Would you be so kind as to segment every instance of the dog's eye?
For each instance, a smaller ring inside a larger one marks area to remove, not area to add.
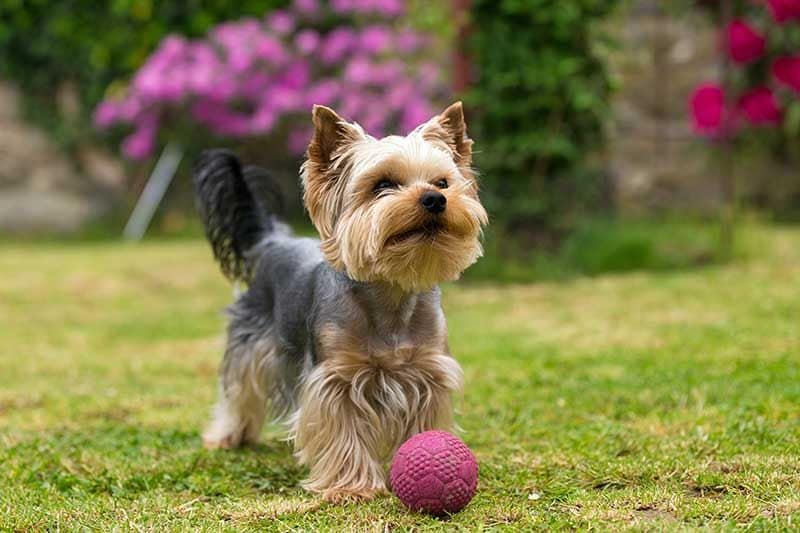
[[[441,179],[435,182],[435,186],[441,189],[447,189],[449,185],[447,180],[445,179]]]
[[[390,180],[386,179],[382,179],[376,183],[373,190],[377,193],[386,190],[393,189],[397,187],[396,183]]]

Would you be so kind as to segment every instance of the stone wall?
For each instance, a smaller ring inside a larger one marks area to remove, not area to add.
[[[10,83],[0,81],[0,199],[0,233],[63,233],[74,232],[94,217],[100,216],[109,209],[124,187],[124,170],[119,162],[99,149],[86,147],[78,150],[76,157],[71,158],[43,131],[25,121],[21,115],[19,90]],[[62,88],[59,100],[68,112],[71,100],[69,88]]]
[[[612,54],[612,64],[620,86],[613,103],[614,115],[608,156],[614,183],[616,205],[624,212],[649,212],[663,210],[715,213],[723,200],[721,183],[729,170],[737,183],[738,195],[748,203],[775,211],[790,211],[800,206],[800,180],[797,176],[796,165],[753,151],[729,154],[691,133],[688,112],[688,99],[693,89],[701,82],[722,80],[718,33],[707,14],[700,11],[680,11],[669,9],[669,2],[656,0],[636,0],[612,25],[612,33],[620,48]],[[722,164],[725,157],[732,158],[732,165]]]
[[[706,144],[691,134],[687,113],[687,103],[690,92],[701,81],[719,78],[715,32],[707,19],[700,14],[677,15],[663,10],[663,2],[642,0],[633,3],[631,8],[615,22],[612,31],[621,48],[613,54],[613,68],[621,87],[614,100],[614,116],[609,157],[615,182],[616,204],[625,211],[634,212],[667,209],[706,211],[714,210],[720,201],[720,166],[711,158]]]

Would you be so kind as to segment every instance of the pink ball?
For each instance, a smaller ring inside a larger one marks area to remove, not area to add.
[[[478,466],[475,457],[468,447],[459,439],[451,434],[443,431],[428,431],[416,435],[405,442],[398,450],[393,460],[390,472],[391,489],[403,503],[413,510],[426,512],[435,515],[457,512],[464,508],[473,497],[477,486]]]

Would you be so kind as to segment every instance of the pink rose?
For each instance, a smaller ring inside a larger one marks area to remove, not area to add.
[[[779,23],[784,23],[793,20],[800,20],[800,0],[767,0],[774,19]]]
[[[797,56],[789,56],[778,58],[774,63],[772,69],[773,75],[778,82],[789,87],[800,94],[800,55]]]
[[[716,84],[705,84],[696,88],[690,98],[690,105],[694,129],[698,134],[711,137],[719,136],[722,132],[724,126],[725,110],[725,96],[722,87]]]
[[[763,126],[779,124],[783,117],[783,113],[779,107],[778,102],[772,90],[767,87],[762,86],[754,89],[744,95],[738,100],[736,108],[738,112],[752,125]]]
[[[725,44],[728,52],[733,61],[739,64],[746,64],[758,60],[764,53],[766,42],[765,38],[743,20],[739,19],[732,21],[725,32]]]

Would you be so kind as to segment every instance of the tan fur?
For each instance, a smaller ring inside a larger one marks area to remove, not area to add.
[[[213,410],[211,421],[203,434],[203,444],[207,449],[234,448],[244,443],[255,443],[261,431],[268,407],[272,407],[274,414],[279,416],[283,406],[267,406],[267,397],[279,397],[271,392],[271,388],[277,386],[273,378],[279,375],[273,332],[265,332],[264,337],[253,345],[237,344],[229,346],[228,350],[239,350],[239,354],[226,354],[225,360],[229,366],[221,368],[221,380],[218,401]],[[238,365],[231,369],[232,364]]]
[[[396,343],[374,342],[365,347],[363,338],[334,326],[323,331],[320,341],[326,357],[304,382],[300,395],[300,408],[291,424],[298,462],[310,466],[310,474],[303,486],[333,500],[349,497],[370,497],[386,489],[384,464],[401,443],[414,434],[430,429],[453,429],[451,393],[460,388],[462,380],[461,370],[455,360],[447,354],[443,335],[421,344],[409,341]]]
[[[415,291],[428,289],[440,282],[457,279],[463,271],[482,255],[479,237],[488,217],[477,196],[478,188],[471,165],[471,140],[467,137],[461,106],[458,102],[405,137],[392,136],[379,140],[366,135],[358,125],[346,123],[331,110],[317,106],[314,112],[315,133],[302,172],[305,204],[322,238],[322,249],[330,264],[359,281],[380,281],[394,283],[404,290]],[[435,182],[443,178],[448,179],[449,187],[440,191],[447,199],[447,208],[440,218],[442,229],[434,236],[418,235],[398,243],[391,238],[423,226],[430,220],[418,202],[424,191],[436,190]],[[375,195],[373,191],[374,184],[385,176],[398,183],[400,188]]]
[[[288,423],[298,461],[310,469],[303,486],[333,501],[369,497],[386,490],[385,465],[399,445],[412,435],[431,429],[454,430],[451,395],[462,386],[462,371],[448,350],[446,326],[437,291],[431,290],[438,282],[455,279],[482,254],[480,234],[489,217],[480,202],[475,173],[471,166],[472,142],[467,136],[461,104],[456,103],[403,138],[396,135],[377,140],[325,107],[315,106],[313,114],[314,132],[301,173],[306,208],[322,239],[321,250],[332,266],[367,286],[354,284],[339,313],[314,326],[312,352],[318,359],[302,369],[294,400],[280,400],[294,395],[274,390],[277,382],[270,378],[281,374],[275,351],[277,333],[269,330],[258,342],[231,340],[221,372],[223,385],[214,417],[203,437],[208,447],[232,447],[257,438],[266,409],[265,396],[287,403],[272,409],[280,413],[291,411]],[[439,191],[446,199],[446,210],[435,215],[425,210],[419,200],[428,191]],[[376,191],[376,182],[390,179],[397,187]]]

